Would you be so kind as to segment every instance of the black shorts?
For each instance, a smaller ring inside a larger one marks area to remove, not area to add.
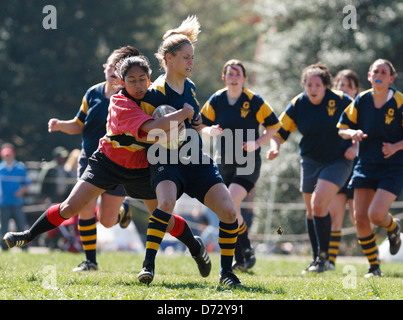
[[[82,149],[79,156],[78,163],[78,170],[77,168],[78,177],[81,177],[88,165],[88,157],[86,154],[86,152]],[[111,190],[106,190],[105,193],[114,196],[118,196],[123,197],[127,195],[123,185],[118,185],[115,189]]]
[[[99,188],[106,190],[115,190],[120,185],[122,184],[128,196],[138,199],[156,199],[156,195],[151,185],[151,180],[149,168],[135,169],[127,169],[113,162],[101,152],[98,150],[88,159],[88,166],[80,178],[81,179],[94,185]]]
[[[261,163],[261,157],[256,157],[254,167],[252,172],[248,174],[242,174],[239,168],[242,168],[246,166],[242,166],[235,164],[217,164],[218,169],[225,183],[228,187],[231,183],[235,183],[241,185],[248,193],[252,190],[256,183],[260,175]]]
[[[188,194],[189,196],[197,199],[202,203],[204,203],[204,197],[211,187],[218,183],[224,183],[215,163],[212,161],[207,164],[183,164],[181,163],[173,165],[168,164],[150,165],[150,169],[152,177],[152,183],[154,190],[159,182],[166,180],[173,181],[177,187],[177,199],[184,193]]]

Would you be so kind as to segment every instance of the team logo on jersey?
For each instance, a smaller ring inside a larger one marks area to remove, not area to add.
[[[88,173],[88,177],[89,179],[93,179],[94,178],[94,174],[92,173]]]
[[[327,108],[328,114],[330,116],[334,116],[336,109],[336,104],[335,100],[329,100]]]
[[[160,168],[159,166],[157,170],[159,171],[157,172],[160,172],[164,170],[164,167],[162,166]]]
[[[390,108],[389,107],[387,114],[385,114],[385,124],[389,125],[393,120],[394,118],[394,109]]]
[[[242,107],[241,110],[241,117],[243,118],[247,118],[245,117],[249,114],[250,110],[250,106],[249,102],[245,101],[247,102],[244,102]]]

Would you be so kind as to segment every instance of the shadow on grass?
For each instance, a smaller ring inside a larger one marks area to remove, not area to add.
[[[259,285],[251,286],[245,285],[241,287],[232,288],[228,286],[222,285],[212,285],[206,282],[205,283],[201,282],[174,283],[163,282],[155,285],[163,286],[168,289],[178,290],[191,289],[191,290],[198,289],[202,289],[217,290],[218,292],[222,292],[230,290],[241,292],[255,293],[262,294],[278,294],[282,295],[286,294],[286,290],[282,287],[272,288],[268,288],[263,285]]]

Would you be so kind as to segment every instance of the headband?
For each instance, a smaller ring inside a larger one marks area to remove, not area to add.
[[[186,41],[181,42],[177,45],[171,50],[168,52],[171,53],[171,54],[182,46],[182,45],[186,44],[190,44],[192,43],[188,40],[184,40]]]

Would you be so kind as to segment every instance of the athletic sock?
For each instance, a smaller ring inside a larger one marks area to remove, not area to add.
[[[239,237],[238,240],[236,244],[235,251],[234,255],[235,261],[241,264],[244,264],[245,261],[243,253],[242,248],[239,242]]]
[[[336,259],[339,253],[339,249],[342,235],[342,232],[340,231],[332,231],[330,236],[329,249],[328,251],[329,255],[329,261],[335,265]]]
[[[187,223],[182,216],[173,215],[175,220],[175,224],[173,228],[169,233],[174,237],[175,237],[180,241],[186,245],[190,252],[190,253],[193,257],[197,256],[200,252],[200,246],[199,242],[195,239],[194,235],[191,230]]]
[[[243,250],[247,249],[251,247],[251,243],[248,236],[248,228],[245,222],[246,221],[244,221],[239,228],[238,237],[238,242]]]
[[[387,232],[392,232],[396,229],[397,225],[396,221],[395,220],[391,214],[389,213],[387,214],[390,216],[392,220],[389,226],[383,229],[386,229]]]
[[[219,226],[219,240],[218,240],[221,251],[221,273],[226,273],[224,272],[232,271],[232,264],[235,248],[237,242],[238,230],[238,224],[237,219],[235,222],[230,224],[220,221]]]
[[[306,217],[306,229],[308,234],[312,249],[313,255],[313,260],[316,260],[316,258],[318,254],[318,244],[315,231],[313,219],[309,219],[307,215]]]
[[[359,238],[358,241],[362,248],[362,250],[368,261],[370,265],[371,266],[375,265],[379,265],[378,254],[378,248],[376,242],[376,236],[373,232],[373,234],[367,237],[363,238]]]
[[[170,219],[171,215],[163,211],[156,209],[153,213],[149,219],[146,241],[146,251],[145,260],[154,266],[155,264],[155,258],[163,238],[165,234],[169,219]]]
[[[328,252],[331,229],[331,217],[329,213],[324,217],[320,217],[314,216],[313,220],[318,244],[318,252]]]
[[[60,203],[55,205],[50,206],[34,223],[29,230],[30,236],[29,242],[31,241],[36,237],[41,234],[51,230],[57,227],[63,223],[67,219],[62,218],[59,213]]]
[[[86,256],[86,260],[91,262],[96,263],[96,244],[97,238],[96,217],[89,219],[80,219],[79,217],[78,224],[78,228],[84,252]]]

